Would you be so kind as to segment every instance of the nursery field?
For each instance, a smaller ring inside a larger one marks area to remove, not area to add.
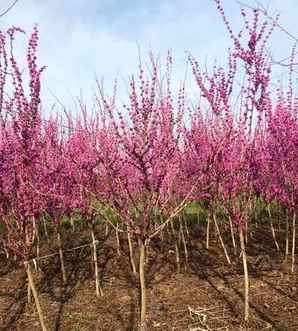
[[[117,78],[109,94],[105,91],[102,80],[95,79],[93,99],[86,103],[82,96],[76,100],[76,109],[67,109],[59,101],[60,111],[50,113],[42,99],[43,75],[47,68],[38,64],[39,31],[36,25],[31,35],[15,25],[0,34],[0,330],[114,330],[162,331],[269,330],[298,330],[297,230],[298,182],[298,143],[297,40],[278,23],[279,15],[271,17],[264,8],[240,7],[241,28],[234,32],[220,0],[213,0],[215,7],[230,38],[223,64],[215,61],[211,68],[187,51],[187,70],[178,87],[174,78],[174,57],[168,50],[164,63],[150,52],[147,63],[140,55],[136,73],[132,74],[124,84],[127,92],[126,100],[118,96],[119,84]],[[276,29],[294,40],[288,57],[278,62],[272,60],[269,40]],[[26,45],[22,55],[16,52],[19,39]],[[275,79],[280,71],[275,71],[277,65],[283,69],[284,80]]]
[[[231,256],[231,266],[227,263],[213,225],[210,226],[210,241],[208,251],[206,247],[206,224],[190,224],[186,233],[187,241],[188,263],[186,263],[183,245],[179,244],[181,269],[178,273],[171,230],[165,231],[163,240],[157,238],[151,242],[146,263],[149,313],[148,312],[149,330],[268,330],[298,330],[298,287],[297,274],[290,273],[290,264],[285,262],[283,253],[277,254],[268,223],[264,222],[256,229],[252,226],[247,246],[248,267],[250,276],[250,289],[251,317],[248,323],[243,321],[243,273],[239,252],[234,256],[232,244],[226,246]],[[47,324],[50,330],[137,330],[139,316],[139,296],[138,281],[133,275],[130,266],[127,239],[120,234],[120,255],[114,230],[98,225],[95,232],[98,239],[98,263],[103,292],[103,297],[95,297],[91,256],[91,248],[84,245],[90,242],[89,232],[83,229],[74,230],[64,229],[65,250],[73,248],[75,244],[83,247],[65,253],[65,261],[68,281],[63,285],[58,257],[53,256],[38,262],[39,272],[33,272]],[[40,330],[38,318],[33,304],[27,304],[27,279],[25,270],[1,257],[0,292],[0,330]],[[51,241],[50,246],[46,241],[42,246],[40,255],[47,255],[55,252],[55,244]],[[229,229],[222,228],[222,237],[227,243],[231,242]],[[282,243],[285,234],[277,229],[277,240]],[[284,251],[284,244],[279,248]]]

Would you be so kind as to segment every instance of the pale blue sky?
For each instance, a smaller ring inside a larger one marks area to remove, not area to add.
[[[86,99],[91,98],[95,72],[99,77],[104,76],[108,87],[116,75],[125,79],[137,69],[138,53],[138,45],[140,46],[145,60],[148,50],[152,50],[157,55],[165,56],[167,49],[172,49],[175,63],[175,82],[183,78],[186,58],[185,51],[189,50],[203,63],[208,56],[208,61],[225,59],[227,45],[231,44],[213,0],[96,0],[19,0],[15,7],[4,17],[0,19],[0,29],[4,30],[11,25],[17,25],[26,29],[29,34],[33,26],[37,22],[40,33],[39,63],[49,66],[44,74],[43,87],[43,95],[47,107],[54,101],[50,91],[56,94],[68,108],[72,103],[72,96],[79,96],[81,87]],[[298,36],[298,0],[260,0],[261,5],[268,6],[271,13],[281,12],[280,23],[294,35]],[[292,41],[284,34],[277,32],[272,40],[271,50],[278,59],[289,54]],[[239,17],[239,6],[235,0],[221,0],[233,27],[238,31],[242,27],[242,22]],[[0,0],[0,13],[9,6],[14,0]],[[21,56],[22,50],[22,43],[16,47],[17,54]],[[254,5],[256,2],[252,0],[242,0],[246,3]]]

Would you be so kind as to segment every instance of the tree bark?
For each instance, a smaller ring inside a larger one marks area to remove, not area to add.
[[[28,278],[27,293],[27,301],[29,305],[32,301],[32,293],[30,283]]]
[[[45,217],[43,217],[43,223],[44,231],[46,239],[48,242],[49,244],[49,237],[48,233],[47,228]]]
[[[289,219],[288,214],[287,212],[286,219],[286,233],[285,248],[285,259],[286,261],[289,253]]]
[[[234,233],[233,223],[232,222],[231,217],[229,217],[229,223],[231,235],[232,241],[234,252],[235,256],[237,254],[237,250],[235,238]]]
[[[118,227],[119,229],[119,224],[117,221],[116,230],[116,235],[117,249],[117,253],[119,257],[121,255],[120,246],[119,232]]]
[[[273,225],[271,212],[270,207],[270,205],[267,206],[267,207],[270,223],[271,231],[272,235],[277,251],[279,251],[280,250],[279,245],[276,239],[276,237],[275,230]]]
[[[246,255],[245,244],[242,227],[240,227],[239,230],[240,242],[242,257],[243,262],[244,280],[244,318],[246,322],[249,318],[249,278],[247,264],[247,259]]]
[[[128,226],[127,231],[127,238],[129,250],[130,262],[132,269],[134,275],[137,275],[136,267],[134,259],[133,248],[133,244],[131,239],[130,230]]]
[[[105,225],[105,236],[107,237],[109,233],[109,228],[107,222]]]
[[[208,251],[209,247],[210,231],[210,217],[208,214],[207,220],[207,224],[206,239],[206,248]]]
[[[102,296],[103,296],[103,291],[100,285],[99,274],[98,267],[97,248],[96,244],[97,244],[95,237],[94,226],[94,224],[92,224],[91,235],[92,236],[93,252],[94,271],[95,281],[96,293],[97,297]]]
[[[178,240],[175,229],[174,230],[174,225],[172,220],[171,225],[172,233],[174,238],[175,244],[175,255],[176,261],[177,273],[180,273],[181,269],[180,264],[180,260],[179,247]]]
[[[25,266],[29,284],[34,298],[40,322],[42,331],[47,331],[42,310],[40,304],[37,291],[34,282],[33,277],[31,271],[30,264],[29,262],[25,262]]]
[[[180,232],[182,240],[184,250],[185,260],[185,268],[187,271],[188,265],[188,252],[186,242],[183,226],[183,224],[181,218],[179,218],[180,230]]]
[[[40,269],[38,265],[38,259],[40,256],[40,238],[38,226],[36,222],[36,220],[34,216],[33,219],[34,229],[36,240],[36,252],[37,260],[35,260],[36,262],[36,266],[38,271],[40,271]]]
[[[57,237],[58,241],[59,253],[60,264],[61,266],[62,276],[63,284],[65,284],[67,283],[67,279],[65,266],[63,253],[62,246],[62,242],[61,238],[60,229],[58,229]]]
[[[141,304],[140,325],[140,331],[145,331],[146,329],[146,300],[146,293],[145,272],[145,267],[144,269],[145,263],[145,244],[143,240],[140,240],[139,243],[140,254],[139,259],[139,274],[141,293]]]
[[[295,245],[296,229],[296,214],[295,210],[293,214],[292,225],[292,261],[291,272],[294,273],[295,265]]]
[[[217,214],[213,213],[213,218],[217,233],[219,237],[220,241],[221,244],[225,254],[226,259],[229,265],[230,263],[231,265],[231,262],[225,245],[222,237],[221,234],[217,221],[216,215]]]
[[[72,232],[75,232],[75,225],[73,217],[70,217],[70,221],[72,228]]]

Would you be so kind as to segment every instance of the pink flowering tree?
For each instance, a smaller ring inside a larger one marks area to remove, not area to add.
[[[4,234],[1,239],[7,251],[11,251],[25,263],[29,285],[33,293],[41,324],[42,330],[46,329],[37,294],[31,273],[29,260],[35,243],[37,230],[36,221],[43,212],[43,202],[31,187],[38,186],[38,179],[37,175],[41,150],[40,87],[40,80],[43,69],[38,67],[36,55],[38,38],[38,32],[36,27],[28,41],[26,70],[27,78],[24,74],[14,55],[14,40],[17,34],[24,34],[24,31],[16,27],[12,27],[5,33],[0,33],[0,81],[1,135],[1,163],[0,168],[1,178],[0,182],[1,196],[0,206],[1,214],[1,221],[4,226]],[[28,81],[28,86],[24,83]]]
[[[267,180],[267,184],[265,193],[268,199],[274,199],[279,202],[282,206],[288,210],[292,216],[292,266],[292,272],[294,272],[295,260],[295,230],[297,198],[298,189],[297,184],[297,176],[296,171],[298,163],[297,147],[298,143],[297,137],[298,129],[297,117],[295,113],[297,108],[289,104],[285,101],[279,102],[274,113],[270,117],[268,121],[265,155],[264,176]],[[287,223],[286,236],[286,257],[288,253],[288,225]]]
[[[83,119],[78,118],[76,121],[70,121],[73,123],[69,123],[70,130],[70,134],[65,147],[65,155],[68,161],[67,163],[69,167],[68,174],[73,181],[74,189],[76,193],[72,198],[72,210],[78,210],[81,216],[91,228],[91,235],[93,246],[93,256],[95,277],[96,291],[97,296],[104,295],[99,280],[98,262],[97,255],[97,244],[94,232],[96,212],[94,207],[95,205],[97,194],[102,184],[100,173],[97,171],[101,160],[100,154],[98,150],[98,131],[97,121],[87,118],[86,114],[82,108]],[[100,151],[102,151],[102,146],[100,146]]]
[[[211,74],[207,71],[201,69],[199,64],[193,56],[189,54],[189,59],[195,79],[201,94],[213,114],[218,117],[213,132],[218,132],[218,141],[224,141],[223,149],[217,153],[214,165],[214,175],[213,182],[216,187],[215,192],[216,200],[223,202],[229,215],[238,227],[239,231],[244,271],[245,303],[244,316],[247,321],[249,316],[248,293],[249,285],[244,241],[243,236],[243,227],[249,219],[247,210],[252,194],[252,187],[249,163],[254,150],[250,146],[253,141],[254,133],[261,126],[272,106],[270,92],[270,82],[271,66],[265,48],[267,42],[274,29],[275,23],[271,24],[262,19],[260,10],[254,10],[250,13],[240,10],[244,21],[244,28],[238,35],[234,33],[226,16],[220,0],[215,0],[216,7],[220,13],[234,46],[229,51],[227,67],[226,69],[217,65],[214,66]],[[235,82],[241,74],[243,83],[239,89]],[[238,94],[242,97],[236,105],[234,101]]]
[[[109,100],[105,97],[101,88],[99,90],[105,125],[109,132],[102,134],[101,139],[107,139],[111,142],[108,147],[105,143],[100,144],[104,148],[100,171],[106,180],[100,199],[115,212],[126,225],[128,229],[138,241],[139,247],[139,273],[141,289],[141,329],[145,329],[146,321],[146,292],[144,264],[145,260],[145,246],[149,244],[150,239],[156,236],[185,206],[191,193],[192,187],[178,199],[174,199],[179,182],[182,156],[179,143],[181,135],[182,123],[181,105],[175,112],[170,89],[170,71],[171,59],[169,55],[167,62],[167,69],[165,75],[167,84],[163,87],[156,63],[152,58],[151,63],[152,70],[149,77],[145,75],[144,69],[140,66],[138,88],[134,75],[130,81],[130,88],[129,92],[130,104],[124,106],[123,110],[118,109],[113,99]],[[163,223],[156,223],[155,219],[158,214],[162,216]]]

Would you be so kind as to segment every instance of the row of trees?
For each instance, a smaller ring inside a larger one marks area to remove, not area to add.
[[[117,100],[117,82],[111,96],[107,96],[101,85],[97,81],[96,112],[90,113],[84,104],[80,102],[81,114],[67,113],[65,117],[57,115],[47,119],[41,118],[40,103],[40,87],[43,68],[37,65],[38,32],[36,27],[28,41],[26,78],[14,55],[13,46],[16,35],[25,32],[15,27],[0,35],[0,216],[1,228],[0,247],[8,257],[17,256],[25,265],[29,283],[39,313],[42,329],[46,328],[30,268],[30,259],[39,255],[40,233],[46,218],[51,220],[58,242],[63,281],[67,282],[61,237],[61,220],[66,217],[70,219],[79,213],[89,226],[92,243],[97,296],[102,295],[98,274],[96,241],[94,229],[96,219],[100,218],[117,230],[127,231],[130,246],[132,237],[138,242],[139,257],[138,272],[130,249],[132,271],[139,276],[141,292],[140,329],[146,329],[146,298],[145,255],[151,239],[157,236],[177,218],[189,203],[199,203],[204,205],[208,214],[213,219],[220,236],[216,211],[219,205],[228,217],[234,245],[234,231],[239,233],[245,279],[245,319],[249,318],[248,292],[249,288],[245,246],[245,237],[256,199],[261,198],[268,204],[269,212],[272,200],[287,210],[292,219],[292,272],[295,265],[295,224],[298,194],[298,136],[297,103],[292,82],[295,47],[292,53],[288,88],[273,91],[271,75],[272,68],[266,52],[266,45],[276,23],[264,21],[260,11],[241,12],[244,19],[244,31],[237,35],[232,31],[219,0],[214,0],[233,41],[226,67],[214,66],[209,74],[189,52],[188,59],[199,93],[199,101],[195,107],[190,107],[184,81],[175,93],[172,88],[172,56],[168,54],[164,69],[160,70],[158,61],[150,54],[150,70],[146,71],[140,62],[137,76],[132,75],[129,84],[129,102],[120,106]],[[117,224],[110,219],[111,212],[117,219]],[[222,247],[230,260],[221,237]],[[237,79],[241,76],[243,82],[240,86]],[[270,225],[275,239],[274,226]],[[287,241],[289,225],[287,220]]]

